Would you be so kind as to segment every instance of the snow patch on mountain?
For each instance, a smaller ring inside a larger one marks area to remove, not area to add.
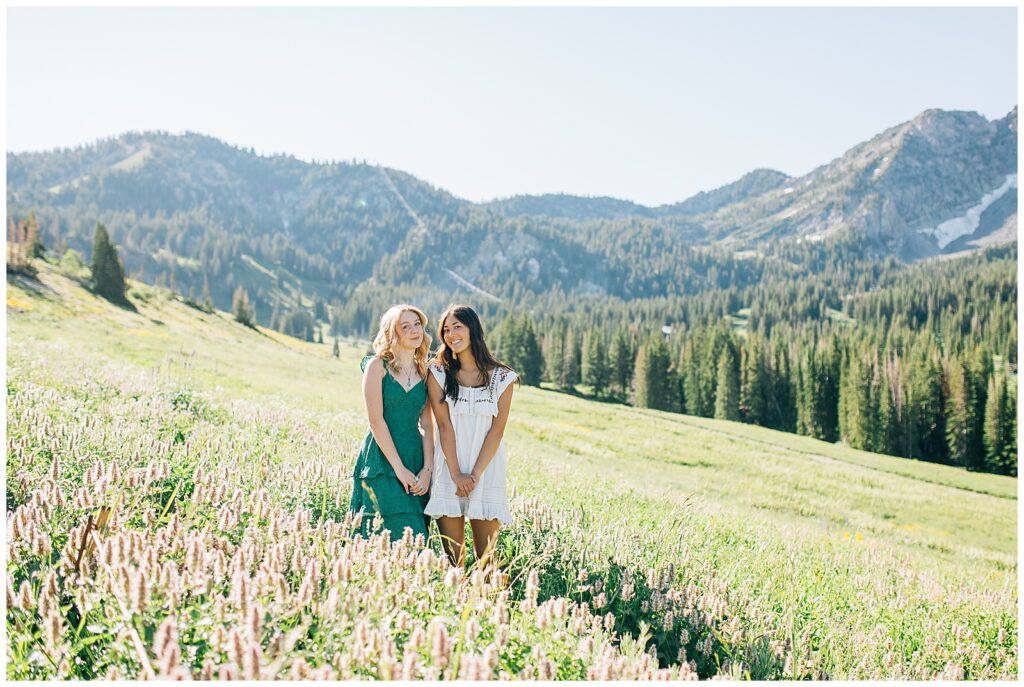
[[[1002,185],[993,191],[984,195],[978,204],[968,209],[964,215],[946,221],[933,228],[920,229],[919,233],[933,236],[939,248],[943,248],[959,237],[969,235],[975,232],[979,225],[981,216],[988,207],[1017,185],[1017,174],[1009,174]]]

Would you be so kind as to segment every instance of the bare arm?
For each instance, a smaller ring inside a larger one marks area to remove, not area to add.
[[[511,405],[513,384],[509,384],[499,398],[498,403],[498,413],[494,418],[482,445],[471,474],[475,481],[479,481],[480,477],[494,457],[502,439],[510,411]]]
[[[421,476],[426,473],[427,482],[429,485],[429,475],[433,473],[434,457],[434,447],[433,414],[430,402],[425,404],[419,419],[419,426],[421,430],[424,462],[421,472]]]
[[[366,367],[363,377],[362,391],[369,425],[375,441],[394,471],[397,478],[401,481],[407,492],[413,480],[413,475],[404,465],[391,436],[389,429],[384,419],[383,412],[382,381],[386,372],[383,362],[378,358],[373,358]]]
[[[467,496],[473,485],[473,481],[471,477],[462,473],[457,456],[456,438],[445,396],[444,389],[431,374],[428,379],[428,394],[435,419],[436,418],[442,453],[452,479],[456,486],[456,496]]]
[[[432,373],[428,378],[428,395],[432,412],[437,421],[439,437],[443,456],[452,477],[460,473],[460,470],[457,459],[455,433],[452,425],[448,406],[444,397],[444,391]]]

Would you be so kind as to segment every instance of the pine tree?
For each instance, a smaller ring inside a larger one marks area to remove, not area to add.
[[[643,342],[638,348],[633,375],[634,381],[634,405],[637,407],[650,407],[650,399],[651,395],[650,384],[650,374],[649,345]]]
[[[559,375],[555,381],[560,389],[571,390],[580,382],[580,358],[576,356],[578,348],[574,333],[571,327],[566,327],[564,336],[562,340],[562,356],[561,363],[558,369]]]
[[[685,345],[683,356],[683,386],[686,412],[691,415],[704,416],[708,414],[702,403],[702,387],[700,357],[701,334],[699,330],[695,330],[690,333],[689,338]]]
[[[578,340],[578,336],[570,326],[566,330],[563,351],[563,362],[561,370],[561,376],[558,382],[560,388],[567,390],[573,390],[575,385],[579,383],[581,378],[580,369],[581,358],[580,351],[581,346]]]
[[[612,372],[603,340],[600,334],[595,332],[589,335],[585,352],[583,371],[584,383],[590,386],[594,396],[604,396],[608,389]]]
[[[805,360],[804,362],[798,361],[794,369],[794,385],[796,400],[796,433],[803,435],[811,435],[813,430],[810,408],[811,402],[810,390],[812,385],[808,379],[814,372],[810,369],[814,364]]]
[[[687,405],[685,385],[685,371],[682,365],[682,357],[680,356],[679,360],[673,369],[673,382],[675,389],[675,404],[674,411],[681,413],[686,413]]]
[[[740,390],[738,364],[734,347],[726,344],[721,350],[716,377],[715,409],[714,418],[735,421],[740,420]]]
[[[657,335],[650,350],[651,358],[651,370],[656,376],[651,381],[650,388],[656,391],[654,398],[655,403],[652,407],[664,410],[672,410],[672,397],[670,390],[672,382],[671,358],[664,335]]]
[[[1017,393],[1016,376],[1006,383],[1006,402],[1003,408],[1003,425],[1006,438],[1002,453],[1002,470],[1005,474],[1015,477],[1017,476]]]
[[[519,368],[515,368],[523,383],[532,386],[540,386],[544,360],[531,317],[524,314],[519,327],[520,336],[522,344],[523,356]]]
[[[212,313],[214,309],[210,292],[209,285],[208,275],[204,270],[203,277],[203,287],[202,294],[203,306],[207,311]]]
[[[722,326],[718,326],[711,334],[710,343],[702,352],[702,359],[700,367],[699,382],[700,414],[706,417],[712,416],[716,406],[717,376],[718,367],[722,349],[727,345],[731,344],[729,332]],[[689,398],[689,392],[687,388],[687,397]]]
[[[497,330],[495,340],[495,348],[500,358],[506,362],[512,369],[517,370],[521,369],[523,356],[521,332],[518,319],[511,311]]]
[[[635,406],[642,407],[668,410],[668,400],[669,369],[670,361],[667,347],[662,336],[658,335],[655,339],[640,346],[637,356],[634,375],[635,389]]]
[[[332,349],[332,355],[337,358],[340,358],[340,349],[338,339],[339,338],[335,337]]]
[[[29,230],[27,238],[28,246],[28,256],[31,258],[43,258],[46,250],[42,235],[34,211],[30,211],[27,221],[27,225]]]
[[[851,433],[851,421],[853,418],[851,412],[851,406],[853,403],[851,384],[853,377],[853,372],[854,358],[844,360],[844,365],[841,375],[842,383],[841,381],[838,405],[838,418],[840,438],[850,444]]]
[[[524,384],[539,386],[544,362],[530,316],[523,314],[520,318],[510,313],[500,328],[501,335],[499,353],[501,358],[517,373]]]
[[[946,437],[950,461],[955,465],[971,468],[969,457],[971,428],[973,424],[970,382],[968,375],[959,359],[955,358],[948,363],[946,372],[947,388],[945,407],[946,423]]]
[[[633,356],[626,331],[620,328],[616,334],[611,355],[611,363],[613,383],[616,391],[623,400],[628,400],[632,378],[633,364]]]
[[[968,391],[969,415],[967,464],[969,469],[976,470],[983,470],[985,462],[985,452],[983,440],[986,394],[986,384],[991,368],[991,361],[983,348],[977,347],[972,354],[968,356],[965,362],[965,368]]]
[[[838,353],[815,346],[805,353],[801,374],[799,378],[801,385],[799,391],[799,424],[804,434],[827,441],[834,441],[838,434],[838,425],[837,412],[839,404],[839,398],[837,382],[839,376],[834,367],[834,362],[838,361]]]
[[[843,420],[842,425],[844,439],[851,447],[866,450],[874,450],[877,441],[878,427],[878,405],[873,391],[871,363],[861,359],[859,355],[852,355],[849,360],[847,370],[843,376],[842,395]]]
[[[917,359],[911,373],[911,384],[910,421],[912,425],[912,435],[911,456],[934,462],[944,462],[947,456],[942,393],[942,371],[932,351]]]
[[[101,223],[97,223],[94,239],[92,262],[92,281],[94,291],[99,295],[114,303],[126,303],[124,274],[123,267],[111,242],[106,227]]]
[[[888,373],[882,371],[879,376],[878,413],[878,439],[875,450],[882,453],[893,455],[897,453],[901,434],[900,423],[900,412],[897,406],[893,389]]]
[[[836,336],[832,336],[827,348],[823,349],[822,359],[820,365],[819,385],[816,390],[816,423],[820,432],[819,437],[825,441],[834,442],[839,438],[838,429],[838,406],[840,375],[840,368],[842,356]],[[877,421],[877,409],[873,413],[873,418]],[[877,382],[872,375],[872,385]],[[877,356],[873,368],[877,367]]]
[[[983,441],[985,450],[986,470],[1003,474],[1016,475],[1016,388],[1010,389],[1005,375],[997,372],[989,380],[985,412]]]
[[[768,395],[769,418],[769,427],[789,432],[797,432],[797,392],[796,379],[799,373],[799,369],[794,370],[791,364],[789,353],[781,346],[774,350],[772,367],[769,373]]]
[[[318,293],[315,293],[313,303],[314,317],[316,320],[325,321],[328,319],[328,315],[326,305]]]
[[[254,316],[252,307],[247,292],[244,287],[238,286],[234,293],[232,301],[232,311],[236,321],[248,327],[254,328]]]
[[[1002,407],[1005,403],[1004,385],[1002,384],[998,375],[993,375],[989,380],[987,391],[987,400],[985,412],[983,440],[985,455],[986,470],[994,472],[999,471],[1004,440],[1002,433],[1001,421],[1004,412]]]
[[[564,356],[564,338],[561,326],[556,325],[549,330],[545,338],[543,346],[547,379],[558,386],[563,378]]]
[[[764,425],[767,418],[765,410],[766,401],[764,384],[765,380],[763,363],[760,346],[757,342],[753,342],[741,350],[742,366],[740,397],[740,419],[745,422],[753,424]]]
[[[594,332],[583,333],[581,349],[581,360],[580,364],[581,374],[581,383],[588,384],[587,378],[591,362],[590,357],[592,353],[591,348],[592,343],[596,338],[597,334]]]

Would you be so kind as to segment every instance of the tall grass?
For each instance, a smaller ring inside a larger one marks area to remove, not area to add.
[[[138,315],[110,308],[44,268],[45,291],[10,288],[22,311],[9,318],[7,398],[7,679],[139,677],[576,679],[738,677],[760,678],[1013,679],[1017,677],[1016,506],[1006,482],[972,481],[972,477],[812,442],[791,447],[766,430],[593,404],[547,392],[518,389],[508,436],[514,522],[498,540],[504,575],[471,564],[465,573],[448,567],[435,536],[426,542],[353,539],[347,506],[352,464],[362,432],[355,349],[344,347],[342,365],[316,347],[241,329],[152,292]]]

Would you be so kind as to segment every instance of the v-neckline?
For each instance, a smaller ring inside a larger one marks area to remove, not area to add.
[[[411,393],[417,386],[425,381],[424,378],[420,378],[412,387],[407,388],[403,385],[392,375],[390,371],[386,371],[387,376],[391,378],[393,382],[407,394]]]

